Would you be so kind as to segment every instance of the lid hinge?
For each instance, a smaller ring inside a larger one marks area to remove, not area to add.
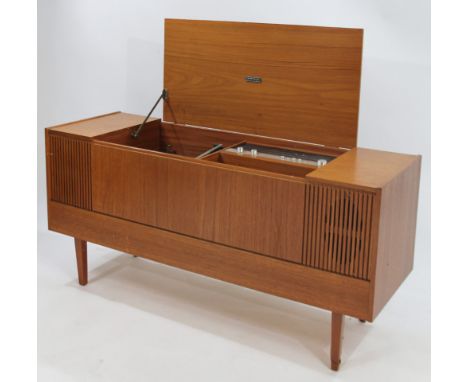
[[[138,137],[146,123],[157,106],[161,100],[167,101],[168,97],[168,91],[165,89],[163,89],[161,94],[152,108],[144,120],[137,129],[132,132],[131,135],[134,139],[138,138]]]

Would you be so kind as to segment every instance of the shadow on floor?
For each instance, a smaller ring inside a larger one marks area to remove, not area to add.
[[[317,367],[317,363],[329,368],[330,320],[331,313],[302,304],[230,284],[132,256],[124,254],[90,271],[88,286],[80,287],[76,279],[68,285],[113,301],[208,332],[290,361],[307,368]],[[371,324],[362,324],[358,320],[348,317],[345,322],[343,349],[343,364],[348,359],[371,328]]]

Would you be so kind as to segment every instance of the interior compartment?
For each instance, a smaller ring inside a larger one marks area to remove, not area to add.
[[[130,135],[138,126],[134,126],[98,137],[97,140],[192,158],[196,158],[214,146],[220,144],[224,146],[222,150],[202,157],[201,159],[209,161],[293,176],[303,177],[318,167],[309,163],[301,163],[307,155],[326,157],[329,162],[346,151],[341,149],[319,146],[301,142],[287,141],[279,139],[232,132],[208,128],[173,124],[155,120],[147,123],[137,139]],[[248,150],[245,155],[239,155],[236,148],[243,145],[247,149],[258,146],[266,149],[277,155],[266,155],[252,156]],[[297,162],[287,154],[285,159],[282,154],[280,158],[285,160],[279,160],[280,152],[288,152],[298,157]]]
[[[155,121],[147,122],[137,138],[132,138],[131,133],[138,128],[138,125],[100,136],[96,139],[102,141],[161,152],[195,158],[217,144],[222,144],[225,148],[242,141],[236,134],[228,133],[212,129],[189,127],[163,123],[156,119]]]
[[[139,125],[132,126],[96,137],[95,140],[107,142],[121,145],[146,149],[154,151],[160,151],[160,130],[161,122],[158,120],[154,120],[146,123],[137,139],[131,136],[132,132],[137,129]]]
[[[303,165],[296,163],[288,163],[262,158],[256,158],[234,154],[224,151],[220,152],[217,152],[203,159],[207,160],[232,165],[249,168],[298,177],[303,177],[315,169],[316,168],[308,165]]]

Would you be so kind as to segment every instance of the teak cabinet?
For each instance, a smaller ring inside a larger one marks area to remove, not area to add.
[[[159,262],[332,311],[331,368],[339,368],[343,314],[372,322],[412,269],[421,157],[360,148],[356,148],[363,30],[350,29],[242,23],[177,20],[165,20],[164,86],[168,93],[164,106],[163,120],[150,118],[136,139],[131,135],[143,121],[143,116],[117,112],[46,129],[48,212],[49,229],[74,237],[80,285],[87,284],[87,263],[86,242],[92,242]],[[198,157],[214,144],[223,144],[222,150]],[[325,165],[314,164],[306,158],[327,158]]]

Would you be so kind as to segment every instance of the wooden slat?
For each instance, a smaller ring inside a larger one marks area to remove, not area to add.
[[[369,195],[364,193],[363,198],[363,205],[362,214],[363,218],[362,221],[362,225],[359,238],[361,246],[360,245],[360,250],[363,254],[363,255],[359,257],[358,276],[358,278],[362,278],[364,273],[364,269],[363,265],[364,263],[364,259],[367,255],[367,253],[365,249],[365,235],[366,229],[368,222],[366,219],[369,206]]]
[[[358,207],[359,201],[359,193],[353,193],[353,215],[351,235],[352,239],[352,243],[350,256],[349,271],[349,275],[354,275],[354,265],[356,258],[357,253],[356,252],[356,247],[357,241],[355,236],[358,231],[358,223],[359,205]]]
[[[361,224],[361,220],[360,216],[361,212],[361,206],[360,202],[362,194],[361,192],[354,192],[353,195],[354,210],[353,217],[353,223],[351,235],[352,239],[352,245],[350,257],[350,275],[356,277],[356,264],[358,263],[359,255],[359,233]]]
[[[340,231],[339,245],[340,257],[340,263],[339,272],[343,273],[346,259],[346,251],[345,251],[347,222],[348,203],[346,197],[347,191],[343,189],[341,190],[342,206],[342,214],[339,231]]]
[[[326,248],[326,243],[324,239],[324,235],[326,234],[325,228],[325,224],[322,223],[323,220],[327,215],[329,213],[327,209],[329,204],[328,199],[329,193],[326,187],[322,191],[322,202],[321,200],[322,205],[321,224],[317,225],[317,227],[320,231],[319,244],[319,253],[318,251],[319,259],[319,269],[326,269],[327,264],[325,262],[326,256],[323,255]]]
[[[368,207],[366,217],[366,225],[364,235],[364,237],[369,237],[371,232],[371,228],[373,223],[372,218],[373,214],[374,202],[374,198],[368,196]],[[363,267],[362,274],[369,274],[370,270],[369,271],[370,259],[370,252],[371,244],[370,240],[364,240],[364,251],[365,255],[363,259]]]
[[[307,184],[305,188],[304,199],[304,222],[303,229],[302,252],[302,262],[306,261],[310,261],[310,259],[308,259],[304,260],[304,256],[308,256],[309,255],[309,251],[307,249],[310,234],[309,230],[304,229],[308,226],[309,216],[310,218],[309,212],[312,207],[309,207],[310,203],[309,190],[310,188]]]
[[[349,208],[349,201],[347,197],[348,193],[346,190],[343,190],[343,200],[344,206],[343,217],[342,234],[341,259],[340,273],[344,273],[347,260],[347,254],[349,235],[348,236],[349,226],[348,222]]]

